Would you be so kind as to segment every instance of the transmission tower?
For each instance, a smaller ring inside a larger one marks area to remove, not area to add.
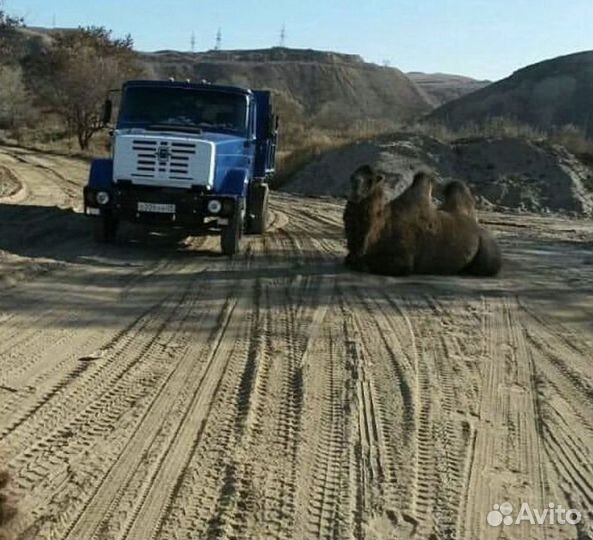
[[[217,50],[217,51],[221,49],[222,36],[221,29],[219,28],[216,35],[215,50]]]
[[[280,34],[279,46],[281,47],[285,47],[286,37],[286,32],[285,25],[283,25],[281,29]]]
[[[195,52],[195,48],[196,40],[195,32],[192,31],[190,39],[191,52]]]

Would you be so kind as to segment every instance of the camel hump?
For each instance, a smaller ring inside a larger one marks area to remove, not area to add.
[[[432,206],[432,196],[433,190],[436,185],[436,181],[433,175],[426,171],[422,170],[415,173],[410,184],[397,198],[393,200],[393,206],[399,211],[405,210],[410,211],[425,208]]]
[[[433,190],[436,185],[436,180],[434,176],[427,171],[422,170],[415,173],[410,188],[410,190],[420,196],[424,199],[431,200]]]
[[[440,209],[448,212],[461,213],[471,216],[475,216],[475,200],[469,188],[466,183],[459,180],[454,180],[447,183],[443,190],[443,197],[444,201],[440,208]]]

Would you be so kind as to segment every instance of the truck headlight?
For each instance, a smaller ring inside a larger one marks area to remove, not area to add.
[[[209,201],[207,206],[208,210],[211,214],[219,214],[222,208],[222,203],[218,200],[214,199]]]
[[[110,194],[104,191],[98,191],[96,195],[96,202],[100,205],[105,205],[109,202],[110,198]]]

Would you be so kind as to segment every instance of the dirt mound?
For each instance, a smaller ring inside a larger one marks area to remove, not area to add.
[[[545,129],[570,124],[581,127],[589,136],[593,136],[593,101],[591,97],[593,90],[593,51],[586,51],[551,59],[528,66],[515,72],[511,76],[466,96],[448,103],[440,107],[430,115],[432,119],[443,122],[455,127],[471,122],[479,123],[493,117],[505,117]]]
[[[302,170],[282,189],[310,195],[346,196],[349,188],[348,179],[352,171],[367,162],[388,176],[390,182],[390,196],[396,196],[410,182],[413,171],[424,168],[434,171],[441,179],[460,179],[469,183],[477,197],[480,206],[506,208],[536,212],[549,211],[589,215],[593,214],[593,171],[579,161],[562,147],[512,138],[485,139],[481,138],[463,140],[448,144],[426,136],[401,133],[382,137],[373,141],[356,143],[328,152]]]
[[[398,69],[366,63],[358,56],[319,51],[280,48],[250,51],[213,51],[205,53],[187,53],[168,51],[152,53],[140,53],[140,58],[151,72],[158,78],[173,77],[183,79],[201,80],[205,79],[211,82],[271,89],[279,95],[280,113],[284,118],[309,120],[318,127],[348,127],[352,122],[361,121],[399,122],[409,120],[427,112],[432,108],[423,93]]]
[[[405,74],[427,95],[430,102],[436,107],[453,100],[480,89],[490,84],[492,81],[482,80],[477,80],[472,78],[459,75],[435,73],[410,72]]]

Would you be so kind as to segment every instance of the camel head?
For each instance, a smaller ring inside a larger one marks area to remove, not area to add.
[[[358,203],[367,198],[378,190],[383,188],[385,179],[384,175],[376,173],[370,165],[362,165],[355,170],[350,177],[351,189],[348,199],[351,202]]]

